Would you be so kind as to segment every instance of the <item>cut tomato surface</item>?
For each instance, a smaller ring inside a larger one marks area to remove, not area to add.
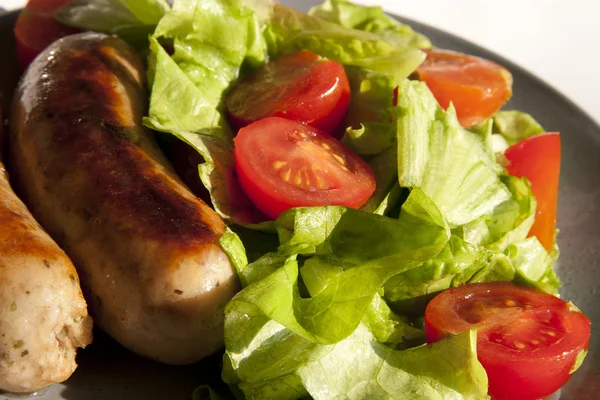
[[[512,92],[512,77],[509,71],[503,67],[490,61],[464,54],[447,50],[437,49],[426,50],[427,59],[420,65],[415,74],[418,79],[425,82],[434,95],[441,107],[446,109],[452,101],[456,110],[457,116],[461,124],[467,127],[481,122],[499,110],[510,97]]]
[[[561,152],[560,135],[556,133],[547,133],[530,137],[515,144],[506,150],[504,154],[509,163],[506,168],[511,175],[528,178],[531,183],[531,188],[537,202],[536,214],[534,224],[531,229],[529,235],[536,236],[549,253],[554,246],[556,226],[556,217],[560,169]]]
[[[536,400],[554,393],[569,379],[580,355],[589,348],[590,322],[586,316],[561,299],[532,288],[523,287],[507,282],[494,282],[463,285],[443,292],[437,296],[428,304],[425,314],[425,332],[429,343],[475,328],[478,333],[477,346],[478,358],[488,374],[490,396],[494,399]]]
[[[272,116],[276,116],[305,123],[332,134],[340,124],[348,108],[350,96],[350,87],[344,68],[340,63],[322,58],[316,54],[308,51],[285,55],[265,64],[239,82],[227,96],[225,101],[231,122],[237,129],[255,121]]]
[[[45,49],[49,44],[62,37],[78,32],[77,29],[63,25],[56,21],[53,16],[55,11],[65,4],[72,0],[31,0],[21,12],[16,22],[14,31],[16,40],[17,56],[20,64],[22,68],[27,67],[39,53]]]
[[[357,209],[366,202],[375,190],[375,178],[369,167],[363,160],[333,137],[315,128],[298,122],[276,117],[271,117],[256,122],[241,129],[234,140],[235,146],[234,152],[236,168],[240,183],[247,195],[262,212],[274,219],[282,212],[290,208],[301,206],[341,205]]]

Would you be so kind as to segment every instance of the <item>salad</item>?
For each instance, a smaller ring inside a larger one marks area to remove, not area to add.
[[[327,0],[306,14],[265,0],[151,0],[31,1],[15,26],[20,60],[25,65],[53,39],[80,29],[117,34],[146,56],[150,107],[144,124],[156,133],[191,188],[197,187],[230,227],[220,242],[235,266],[243,287],[225,309],[225,349],[221,375],[231,392],[219,393],[208,387],[198,388],[197,398],[298,399],[372,398],[457,399],[536,399],[554,393],[583,362],[589,341],[590,322],[574,305],[557,298],[560,282],[552,267],[558,256],[555,221],[560,155],[560,134],[547,132],[528,113],[500,110],[511,94],[512,79],[508,70],[489,61],[433,47],[427,38],[384,14],[380,8],[358,6],[343,0]]]

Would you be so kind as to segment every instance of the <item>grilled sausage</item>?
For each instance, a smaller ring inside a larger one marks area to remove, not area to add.
[[[66,380],[76,368],[75,356],[78,348],[87,346],[92,340],[92,321],[88,315],[85,301],[82,295],[77,274],[73,265],[67,256],[39,225],[12,190],[4,166],[0,160],[0,389],[13,392],[33,392],[54,383]]]
[[[148,130],[141,125],[147,103],[142,65],[134,51],[119,38],[93,33],[84,33],[61,39],[45,50],[32,64],[17,88],[11,118],[10,154],[17,188],[34,215],[70,256],[79,272],[85,296],[96,324],[124,346],[143,356],[170,364],[193,363],[214,352],[223,345],[223,308],[238,289],[239,282],[229,259],[218,242],[225,231],[224,222],[211,208],[192,194],[174,173]]]

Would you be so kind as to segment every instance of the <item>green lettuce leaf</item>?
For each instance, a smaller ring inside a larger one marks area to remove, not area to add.
[[[230,301],[226,311],[226,326],[251,326],[257,322],[249,314],[276,321],[302,337],[318,343],[331,344],[343,339],[355,330],[379,289],[392,276],[420,265],[440,252],[448,239],[449,231],[435,206],[419,190],[414,190],[404,204],[399,220],[341,207],[317,207],[293,209],[278,219],[281,245],[277,254],[271,253],[245,267],[242,272],[243,279],[248,285]],[[303,262],[302,273],[311,296],[307,298],[302,296],[299,280],[299,255],[313,257]]]
[[[358,154],[368,159],[368,163],[376,179],[376,191],[362,208],[362,210],[384,214],[396,205],[401,193],[397,177],[397,163],[396,128],[391,110],[393,103],[393,93],[398,84],[396,78],[392,75],[357,67],[345,67],[352,90],[349,108],[344,120],[344,126],[348,126],[342,139],[343,143]]]
[[[403,189],[398,184],[396,164],[397,155],[395,146],[389,148],[378,155],[371,159],[368,163],[376,179],[376,187],[375,191],[366,204],[361,207],[362,211],[373,212],[382,215],[384,215],[397,205],[403,193]]]
[[[392,75],[398,80],[406,77],[414,71],[426,57],[424,53],[412,47],[396,47],[382,40],[379,36],[367,32],[343,27],[280,5],[276,4],[273,11],[273,16],[265,33],[270,55],[275,56],[302,50],[310,50],[322,56],[339,62],[347,66],[356,66]]]
[[[529,114],[523,112],[511,110],[513,111],[500,111],[494,115],[493,119],[494,127],[494,132],[503,136],[506,140],[509,146],[529,137],[546,132],[544,128]]]
[[[242,190],[235,176],[233,153],[233,134],[223,115],[223,93],[238,77],[243,65],[258,65],[266,60],[266,43],[262,40],[261,27],[256,14],[239,0],[179,0],[174,3],[173,9],[162,18],[150,40],[149,77],[151,89],[149,115],[143,122],[152,129],[173,134],[196,149],[206,161],[199,166],[200,178],[209,191],[214,208],[224,218],[242,223],[260,223],[261,216]],[[158,41],[167,39],[172,41],[174,50],[173,55],[169,55]]]
[[[475,220],[456,229],[456,233],[468,242],[475,245],[482,245],[491,250],[502,252],[511,244],[525,239],[534,221],[536,208],[536,202],[530,188],[530,184],[526,179],[502,174],[501,179],[511,194],[511,198],[497,205],[490,216],[485,216]]]
[[[238,78],[243,62],[249,63],[255,66],[262,64],[266,56],[266,44],[262,38],[260,25],[254,11],[243,6],[242,0],[178,0],[171,11],[162,18],[153,35],[157,39],[163,38],[172,39],[174,49],[172,59],[198,91],[197,101],[208,107],[221,109],[224,91]]]
[[[400,351],[378,342],[370,331],[362,324],[346,339],[331,345],[320,345],[304,339],[285,329],[274,321],[270,321],[251,333],[244,335],[245,345],[235,351],[229,349],[225,356],[225,372],[223,376],[226,382],[238,385],[247,398],[274,399],[299,399],[309,396],[316,400],[326,400],[343,398],[358,399],[372,398],[391,399],[487,399],[487,377],[483,368],[477,360],[475,331],[467,332],[433,344]]]
[[[399,344],[407,340],[413,343],[416,339],[421,343],[425,342],[424,330],[418,328],[414,326],[408,321],[403,319],[392,311],[380,294],[375,295],[371,304],[367,309],[363,317],[362,323],[370,330],[378,342],[389,344],[397,348]]]
[[[280,244],[274,228],[274,224],[268,224],[274,229],[261,229],[256,225],[251,228],[239,225],[232,224],[231,228],[237,235],[243,243],[242,249],[245,249],[246,257],[249,262],[254,262],[264,255],[271,252],[275,252]]]
[[[240,278],[244,269],[248,265],[248,260],[246,252],[243,244],[239,236],[228,227],[225,232],[220,239],[220,244],[228,256],[228,257],[235,268]]]
[[[411,315],[418,315],[423,312],[428,301],[439,292],[461,284],[484,281],[514,281],[518,283],[539,288],[544,291],[555,294],[560,283],[553,269],[553,260],[535,238],[526,238],[533,223],[536,203],[527,180],[502,174],[501,179],[511,193],[511,198],[496,206],[491,215],[484,216],[452,230],[453,234],[443,251],[422,265],[391,278],[385,285],[385,298],[395,311]]]
[[[216,107],[224,87],[214,93],[206,93],[206,88],[198,88],[184,71],[153,36],[150,40],[151,55],[148,63],[153,72],[149,77],[151,89],[149,117],[144,121],[156,130],[168,132],[182,132],[212,137],[230,144],[233,135],[226,122],[219,112]]]
[[[309,14],[345,27],[374,33],[385,41],[397,47],[431,48],[431,43],[428,38],[421,34],[414,31],[410,26],[400,23],[395,19],[386,15],[380,6],[363,6],[351,3],[345,0],[327,0],[321,5],[311,8]]]
[[[82,29],[111,34],[115,34],[134,44],[147,44],[147,38],[154,30],[159,21],[170,8],[166,0],[74,0],[59,9],[55,16],[57,20],[64,24]]]
[[[481,269],[485,264],[485,257],[489,254],[486,249],[469,244],[457,236],[452,235],[444,249],[436,256],[417,267],[393,277],[387,281],[384,287],[385,298],[392,306],[394,310],[406,315],[422,315],[426,305],[435,295],[442,291],[454,286],[459,283],[466,283],[473,273]],[[467,275],[466,279],[460,277]]]
[[[534,222],[536,207],[536,201],[531,191],[530,184],[527,179],[506,175],[501,176],[502,181],[510,191],[511,195],[510,199],[500,204],[495,208],[491,218],[486,222],[489,230],[491,243],[485,244],[488,249],[499,251],[504,251],[509,244],[524,240],[527,236]]]
[[[561,284],[553,269],[553,260],[535,237],[526,239],[510,244],[505,251],[501,253],[490,250],[482,246],[475,246],[466,242],[453,234],[445,248],[437,255],[420,266],[411,269],[391,278],[384,286],[385,299],[393,310],[405,315],[416,316],[422,315],[428,302],[438,293],[449,288],[468,283],[496,281],[511,281],[523,285],[531,286],[552,294],[557,294]]]
[[[481,135],[462,128],[458,122],[452,106],[444,113],[424,82],[405,81],[399,91],[397,112],[398,136],[398,168],[400,185],[404,187],[419,187],[440,209],[452,228],[468,223],[482,216],[491,214],[494,208],[511,197],[510,192],[500,179],[499,174],[502,170],[495,160],[486,138]]]
[[[424,177],[430,154],[429,144],[430,138],[429,128],[434,120],[439,107],[434,97],[429,94],[429,90],[425,84],[415,84],[406,80],[399,89],[398,106],[396,110],[398,158],[398,173],[401,186],[408,187],[421,187],[424,182]]]
[[[352,67],[347,67],[346,72],[348,76],[352,92],[348,110],[343,123],[347,128],[342,141],[346,145],[360,155],[367,156],[376,155],[393,146],[396,141],[396,126],[392,122],[392,115],[391,110],[393,103],[393,92],[400,82],[393,75],[372,71],[364,68]],[[395,170],[396,159],[393,164],[388,166]]]
[[[534,236],[525,240],[512,244],[506,249],[504,253],[493,253],[489,258],[488,265],[478,271],[466,281],[462,282],[457,282],[455,284],[494,281],[513,281],[519,284],[534,287],[551,294],[557,295],[561,283],[553,269],[553,260],[547,252]]]
[[[517,274],[516,282],[525,285],[535,287],[546,292],[554,294],[558,294],[558,288],[561,283],[553,268],[554,261],[535,236],[513,244],[508,247],[505,253],[510,257],[512,263],[515,267]]]

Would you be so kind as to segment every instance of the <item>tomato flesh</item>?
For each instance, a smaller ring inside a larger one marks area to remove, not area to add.
[[[340,63],[322,58],[316,54],[308,51],[301,52],[285,55],[265,64],[239,82],[227,96],[225,102],[230,120],[235,127],[239,128],[266,117],[275,116],[302,122],[332,134],[340,124],[348,108],[350,97],[350,86],[343,67]]]
[[[472,56],[447,50],[437,49],[426,50],[427,59],[420,65],[415,74],[418,79],[425,82],[434,95],[441,107],[446,109],[452,101],[460,123],[466,127],[474,125],[483,121],[499,110],[510,97],[512,92],[512,77],[509,71],[499,65],[487,60]]]
[[[493,399],[534,400],[550,395],[559,389],[570,377],[578,355],[589,347],[590,321],[583,313],[571,309],[568,303],[556,297],[532,288],[528,288],[505,282],[494,282],[463,285],[441,293],[428,304],[425,314],[425,330],[428,343],[474,328],[478,330],[477,348],[479,360],[487,372],[489,383],[489,394]]]
[[[272,219],[276,219],[280,213],[292,207],[330,205],[341,205],[357,209],[366,202],[375,190],[375,178],[368,165],[359,157],[330,135],[313,127],[298,122],[276,117],[271,117],[256,122],[241,129],[234,140],[235,144],[234,153],[237,174],[241,185],[248,196],[260,210]]]
[[[560,137],[559,133],[547,133],[528,138],[517,143],[506,150],[504,154],[509,163],[506,168],[510,174],[519,177],[526,177],[531,183],[532,192],[537,202],[535,221],[528,236],[536,236],[548,252],[552,251],[554,245],[560,169],[561,150]]]
[[[62,37],[78,32],[77,29],[63,25],[54,19],[53,15],[56,10],[72,0],[31,0],[20,14],[16,22],[14,30],[16,39],[17,57],[22,68],[28,66],[38,54],[54,41]]]

